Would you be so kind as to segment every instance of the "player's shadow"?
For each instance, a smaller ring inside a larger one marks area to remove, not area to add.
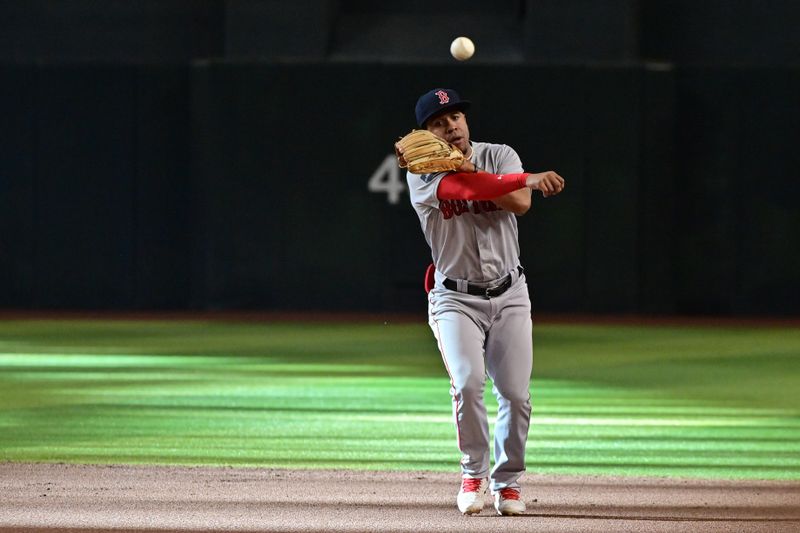
[[[544,518],[575,519],[601,520],[649,521],[704,522],[800,522],[800,517],[776,518],[757,517],[749,518],[723,517],[692,517],[670,516],[638,516],[586,514],[559,514],[537,513],[527,513],[519,517]]]
[[[531,518],[587,520],[653,521],[658,522],[716,522],[749,523],[757,522],[776,523],[800,522],[800,514],[793,516],[776,517],[775,514],[785,513],[786,507],[760,507],[754,510],[760,515],[747,517],[741,516],[726,516],[722,510],[715,512],[713,508],[706,508],[708,514],[698,515],[700,514],[688,515],[680,512],[680,508],[676,508],[673,513],[653,514],[636,514],[619,512],[597,513],[584,513],[578,512],[574,513],[562,512],[554,513],[529,511],[523,514],[512,517],[501,517],[497,514],[485,513],[478,515],[473,515],[474,518],[503,518],[520,519]]]

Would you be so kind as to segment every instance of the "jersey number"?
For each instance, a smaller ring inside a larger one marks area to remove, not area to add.
[[[397,204],[400,199],[400,194],[406,190],[406,185],[401,179],[401,173],[394,155],[390,154],[381,163],[368,180],[367,187],[369,192],[382,193],[386,193],[389,204]]]

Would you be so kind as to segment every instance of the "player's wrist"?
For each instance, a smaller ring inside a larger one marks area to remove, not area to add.
[[[537,184],[535,178],[534,179],[534,174],[533,174],[528,173],[524,174],[524,181],[525,187],[529,188],[530,189],[535,189],[537,188]]]

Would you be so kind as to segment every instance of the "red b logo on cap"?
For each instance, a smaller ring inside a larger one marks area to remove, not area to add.
[[[435,95],[439,97],[439,104],[445,104],[449,102],[449,97],[446,91],[442,90],[435,92]]]

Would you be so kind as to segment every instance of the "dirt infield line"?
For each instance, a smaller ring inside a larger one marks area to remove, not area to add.
[[[498,517],[489,504],[478,517],[462,517],[453,505],[459,475],[424,472],[308,471],[190,467],[101,466],[0,463],[0,531],[65,533],[106,531],[169,532],[268,532],[500,532],[510,531],[595,532],[620,531],[641,532],[724,531],[749,532],[800,532],[800,482],[694,480],[688,479],[525,475],[522,491],[529,510],[525,517]]]

